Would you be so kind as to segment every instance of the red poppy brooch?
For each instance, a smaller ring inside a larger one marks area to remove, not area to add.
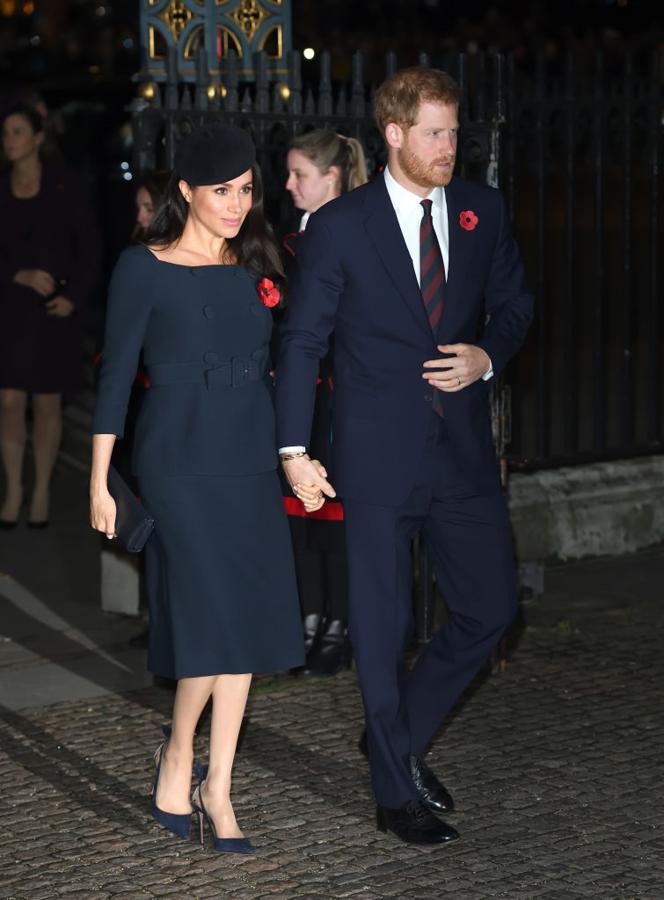
[[[469,231],[473,231],[476,227],[478,223],[478,217],[471,209],[466,211],[462,211],[459,216],[459,223],[464,230]]]
[[[261,302],[268,308],[273,308],[279,304],[281,297],[280,291],[270,279],[265,277],[258,282],[258,292]]]

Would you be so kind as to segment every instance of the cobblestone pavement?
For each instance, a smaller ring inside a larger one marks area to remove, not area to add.
[[[462,839],[446,848],[412,848],[376,831],[366,765],[355,746],[363,721],[354,672],[308,684],[289,678],[259,681],[251,698],[234,781],[234,804],[240,823],[259,848],[256,857],[228,857],[168,835],[151,821],[147,807],[152,755],[173,697],[167,689],[151,687],[114,694],[90,666],[86,676],[99,684],[98,696],[20,710],[0,708],[0,898],[55,898],[198,898],[335,900],[339,898],[450,898],[454,900],[611,898],[653,900],[664,898],[663,784],[664,548],[631,557],[585,563],[547,572],[545,596],[527,605],[506,672],[481,676],[431,750],[429,761],[454,794],[459,810],[451,819]],[[122,650],[125,634],[114,624],[102,649],[109,659]],[[205,725],[198,740],[201,758],[206,744]],[[64,654],[59,662],[71,668],[73,656]],[[23,664],[12,659],[0,672]],[[51,647],[51,662],[63,648]]]

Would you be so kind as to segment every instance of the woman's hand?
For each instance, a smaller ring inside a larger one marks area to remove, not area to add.
[[[74,305],[70,300],[63,296],[57,296],[44,304],[44,305],[49,315],[54,315],[58,317],[68,317],[74,310]]]
[[[90,520],[92,528],[105,534],[109,540],[115,537],[116,505],[115,502],[107,490],[96,493],[90,495]]]
[[[23,269],[16,272],[14,276],[14,282],[23,286],[28,287],[44,297],[51,295],[55,289],[55,282],[50,273],[40,269]]]
[[[322,507],[325,501],[325,497],[319,485],[313,483],[299,482],[293,485],[293,490],[296,496],[302,501],[306,512],[312,512],[316,511]],[[315,459],[310,461],[319,476],[324,479],[327,477],[327,473],[321,462]]]

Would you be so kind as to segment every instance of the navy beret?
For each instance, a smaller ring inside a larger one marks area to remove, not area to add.
[[[228,124],[218,122],[197,127],[179,143],[175,155],[175,170],[179,176],[191,186],[222,184],[237,178],[252,167],[256,159],[255,146],[249,134],[241,128]]]

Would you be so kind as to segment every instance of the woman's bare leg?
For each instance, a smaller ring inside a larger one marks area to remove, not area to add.
[[[12,389],[1,389],[0,394],[0,449],[5,477],[5,498],[0,513],[0,520],[13,521],[17,519],[23,496],[22,474],[26,437],[26,416],[27,396],[26,392]]]
[[[209,767],[208,775],[203,787],[203,800],[206,808],[214,823],[217,836],[221,838],[239,838],[243,836],[236,822],[230,797],[233,763],[240,729],[244,713],[252,676],[248,674],[230,675],[218,675],[212,694],[212,710]]]
[[[212,693],[217,679],[223,676],[206,676],[200,677],[184,678],[178,681],[173,710],[172,733],[163,753],[157,794],[155,801],[158,808],[163,811],[178,814],[184,814],[191,811],[190,801],[194,734],[201,714]]]
[[[32,439],[35,468],[35,481],[29,514],[29,521],[38,522],[47,520],[49,515],[49,489],[52,472],[58,453],[62,432],[61,394],[33,394],[33,428]]]

